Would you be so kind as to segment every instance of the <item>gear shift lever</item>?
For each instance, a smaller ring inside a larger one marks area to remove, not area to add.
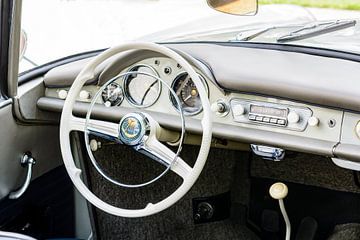
[[[279,200],[279,204],[281,212],[283,216],[286,226],[286,235],[285,240],[290,240],[291,229],[291,225],[287,214],[286,211],[283,200],[287,195],[288,193],[288,188],[284,183],[278,182],[279,183],[275,183],[270,187],[269,192],[271,197],[276,200]]]

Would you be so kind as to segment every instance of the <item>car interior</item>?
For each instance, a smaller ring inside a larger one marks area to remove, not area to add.
[[[247,42],[180,41],[158,42],[132,41],[108,48],[69,56],[34,68],[18,75],[19,48],[21,31],[19,23],[20,7],[16,1],[1,1],[1,31],[0,72],[1,76],[0,123],[0,239],[279,239],[309,240],[314,239],[360,239],[360,55],[350,52],[288,44],[284,45]],[[219,11],[243,15],[256,13],[257,2],[252,0],[244,7],[237,1],[209,1],[209,5]]]

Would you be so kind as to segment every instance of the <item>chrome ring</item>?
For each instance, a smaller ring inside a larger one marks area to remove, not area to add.
[[[132,71],[134,72],[127,72],[120,74],[113,78],[109,80],[97,91],[92,100],[86,115],[85,124],[84,136],[85,140],[85,144],[87,152],[93,166],[105,179],[118,186],[130,188],[136,188],[145,186],[150,184],[156,181],[169,171],[171,167],[176,161],[181,152],[185,134],[185,119],[183,109],[180,104],[180,101],[178,97],[171,87],[165,81],[158,77],[148,73],[144,72]],[[174,96],[176,101],[179,106],[180,110],[179,112],[181,120],[181,124],[182,128],[181,133],[178,149],[173,160],[165,170],[159,175],[153,179],[147,182],[139,184],[125,184],[118,181],[112,178],[105,173],[100,166],[96,160],[91,150],[90,146],[88,125],[92,111],[97,99],[98,99],[102,92],[108,85],[121,78],[123,78],[132,74],[141,74],[153,77],[165,85]]]
[[[206,82],[205,77],[203,77],[200,73],[196,72],[198,74],[199,78],[204,86],[208,96],[209,98],[209,88]],[[185,74],[189,74],[185,71],[182,71],[178,73],[177,74],[174,79],[173,79],[171,84],[171,88],[174,89],[175,85],[175,80],[179,77]],[[202,112],[203,108],[201,106],[197,111],[190,113],[185,111],[184,114],[186,116],[194,116]],[[180,112],[179,111],[174,104],[172,100],[171,93],[169,93],[169,98],[171,102],[174,109],[178,112]]]
[[[130,74],[125,77],[124,78],[123,85],[124,95],[130,105],[134,106],[138,108],[144,108],[152,106],[157,101],[161,94],[162,90],[162,85],[163,81],[160,81],[159,83],[159,87],[157,95],[153,102],[150,103],[146,105],[137,103],[132,99],[131,95],[128,90],[127,86],[128,84],[128,78]],[[130,72],[141,73],[138,71],[133,70],[140,67],[146,67],[150,69],[154,74],[154,75],[151,74],[147,76],[151,76],[153,77],[155,76],[159,78],[159,74],[156,70],[155,68],[150,65],[146,64],[137,64],[133,66],[129,68],[130,69],[126,72]]]

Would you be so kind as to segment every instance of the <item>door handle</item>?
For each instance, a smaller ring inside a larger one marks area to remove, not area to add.
[[[30,183],[32,175],[32,168],[36,161],[32,156],[30,152],[28,152],[23,155],[20,161],[21,166],[25,168],[27,168],[27,172],[25,181],[22,186],[22,187],[17,190],[10,193],[9,196],[10,199],[17,199],[22,196],[27,189]]]

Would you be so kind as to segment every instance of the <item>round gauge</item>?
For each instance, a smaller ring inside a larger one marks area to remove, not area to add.
[[[202,111],[202,106],[199,93],[198,92],[197,88],[192,80],[188,74],[184,72],[184,73],[179,74],[174,80],[172,84],[172,88],[177,95],[180,101],[183,110],[185,115],[193,115],[197,114]],[[174,97],[172,96],[171,95],[171,99],[173,106],[177,109],[179,109],[176,102]],[[207,90],[207,86],[205,82],[203,77],[200,74],[199,76],[206,88]]]
[[[102,99],[105,105],[108,106],[116,106],[120,105],[124,98],[123,90],[119,84],[115,82],[114,82],[110,84],[103,90],[102,95]]]
[[[147,65],[137,65],[128,70],[131,72],[140,72],[136,73],[130,75],[125,78],[124,83],[124,89],[125,95],[129,102],[129,103],[139,107],[148,107],[154,104],[158,98],[160,94],[161,90],[161,82],[153,76],[159,77],[159,76],[155,69]],[[141,73],[149,74],[154,76],[146,75]]]

